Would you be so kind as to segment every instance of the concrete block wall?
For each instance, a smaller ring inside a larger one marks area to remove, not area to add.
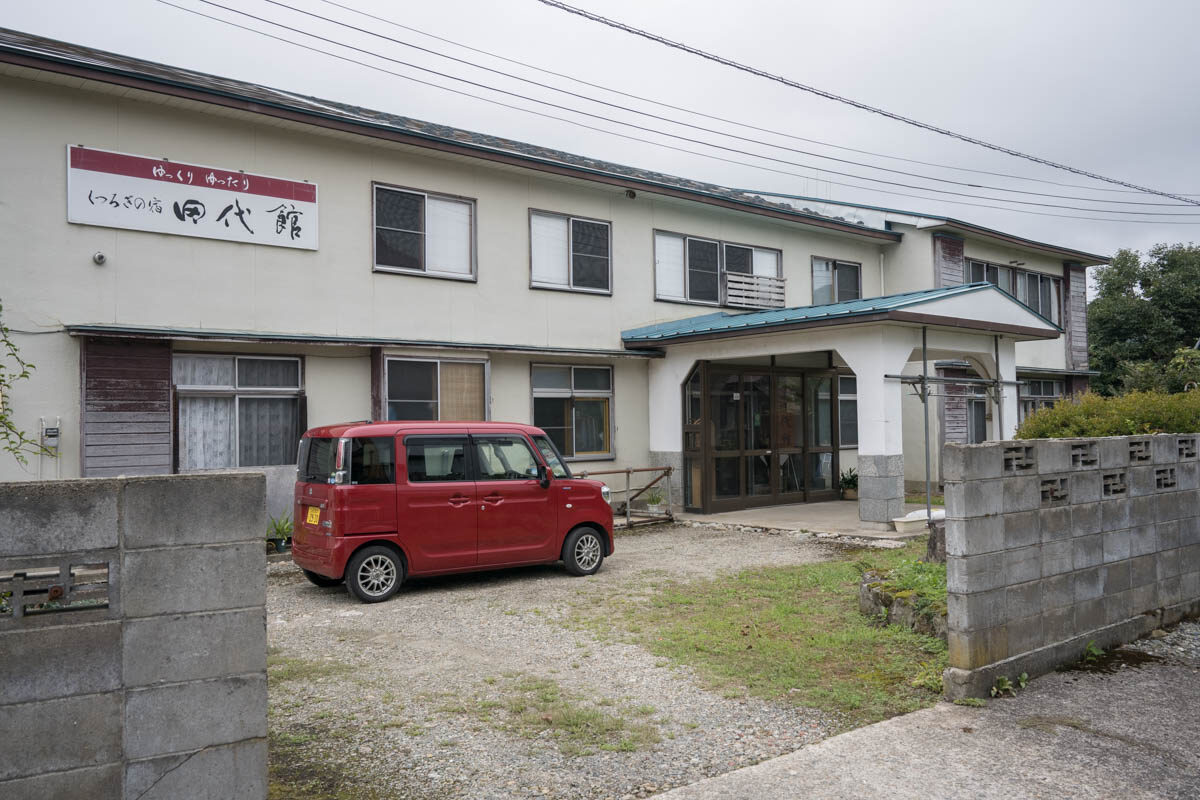
[[[947,445],[944,451],[948,588],[949,667],[944,678],[949,697],[985,696],[997,676],[1039,675],[1079,658],[1090,640],[1105,648],[1136,639],[1156,627],[1200,614],[1200,435],[1157,435],[1084,439],[1004,441],[973,445]]]
[[[167,799],[266,798],[266,661],[264,532],[266,521],[263,474],[211,474],[0,484],[0,723],[0,796],[8,800],[62,797]]]

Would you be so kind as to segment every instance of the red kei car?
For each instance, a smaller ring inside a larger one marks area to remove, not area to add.
[[[436,575],[562,561],[573,575],[592,575],[613,551],[612,518],[608,487],[596,480],[574,479],[547,434],[537,427],[519,424],[472,422],[364,422],[312,428],[300,440],[295,498],[292,559],[314,585],[333,587],[344,580],[350,592],[364,602],[380,602],[394,595],[406,576]]]

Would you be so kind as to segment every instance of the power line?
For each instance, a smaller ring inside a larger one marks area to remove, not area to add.
[[[1200,201],[1184,196],[1161,191],[1083,170],[942,128],[826,91],[692,47],[556,0],[536,0],[543,4],[581,17],[738,70],[774,81],[794,88],[913,126],[1022,159],[1108,183],[1176,200],[1187,204],[1200,206]]]
[[[1030,191],[983,184],[977,184],[889,168],[759,140],[614,103],[483,65],[318,14],[294,7],[278,0],[261,0],[269,4],[359,33],[371,36],[460,64],[586,101],[657,120],[757,145],[763,145],[785,151],[904,176],[969,188],[992,190],[1046,198],[1073,200],[1096,203],[1166,207],[1180,207],[1179,203],[1164,203],[1112,200]],[[386,22],[384,18],[366,14],[369,18]],[[877,180],[872,177],[849,175],[860,179]],[[1005,201],[1006,198],[987,198]],[[616,120],[620,124],[632,124]],[[340,8],[347,7],[332,3]]]
[[[209,0],[197,0],[198,2],[340,47],[478,88],[637,130],[735,154],[844,177],[908,189],[928,191],[954,196],[1039,207],[1109,214],[1123,214],[1139,216],[1200,216],[1197,212],[1159,212],[1093,208],[990,196],[911,184],[820,167],[643,126],[492,86],[384,55],[340,41],[259,16]],[[570,120],[564,120],[583,127],[614,135],[621,135],[609,130],[590,126]],[[680,151],[714,158],[708,154],[687,150]],[[636,141],[655,143],[649,140],[629,137]],[[284,5],[273,0],[265,0],[276,5]],[[814,176],[798,175],[809,179]]]
[[[155,0],[161,4],[232,27],[306,50],[422,85],[502,107],[569,124],[624,139],[722,162],[789,176],[821,180],[812,176],[722,157],[601,128],[570,119],[523,107],[431,82],[276,35],[164,0]],[[1087,217],[1036,211],[922,196],[834,181],[824,181],[828,184],[873,192],[953,204],[987,208],[1022,214],[1060,218],[1135,224],[1183,225],[1199,225],[1192,222]],[[607,171],[616,176],[623,173]]]
[[[1098,192],[1144,194],[1138,190],[1095,187],[1021,175],[939,163],[893,155],[847,146],[763,127],[632,93],[617,89],[466,44],[331,0],[317,0],[323,3],[472,52],[621,96],[750,130],[845,151],[892,160],[951,170]],[[1200,197],[1200,193],[1176,192],[1180,194]]]

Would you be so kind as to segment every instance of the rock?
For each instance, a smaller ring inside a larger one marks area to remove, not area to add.
[[[924,561],[928,563],[946,563],[945,528],[945,520],[940,521],[934,521],[929,536],[927,546],[927,550]]]
[[[1153,630],[1150,635],[1151,638],[1156,639],[1161,639],[1167,637],[1168,633],[1164,630],[1160,628]]]

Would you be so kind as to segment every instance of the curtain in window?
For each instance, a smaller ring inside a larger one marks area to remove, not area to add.
[[[474,363],[442,362],[441,367],[441,385],[440,418],[444,420],[485,420],[485,393],[484,364]]]
[[[258,359],[238,358],[237,365],[238,387],[247,387],[299,388],[299,362],[293,359]]]
[[[235,452],[234,397],[180,397],[178,404],[178,455],[180,471],[227,468],[236,466]],[[293,442],[293,452],[281,464],[294,457],[295,447]]]
[[[426,270],[466,275],[471,275],[471,205],[465,202],[426,197]]]
[[[824,259],[813,259],[813,272],[812,289],[813,305],[822,305],[834,303],[833,284],[833,263]]]
[[[680,300],[684,300],[684,239],[677,235],[655,233],[656,296],[660,298]]]
[[[294,457],[300,436],[298,417],[298,402],[296,398],[243,398],[238,402],[239,429],[238,442],[239,466],[255,466],[289,463]]]
[[[780,273],[779,266],[779,253],[771,250],[765,250],[756,248],[753,252],[753,274],[757,276],[762,276],[779,277]]]
[[[179,386],[215,386],[232,387],[234,383],[234,358],[227,356],[202,356],[175,356],[173,363],[173,382]]]
[[[562,286],[569,285],[568,266],[568,219],[561,216],[533,213],[531,219],[532,282]]]

